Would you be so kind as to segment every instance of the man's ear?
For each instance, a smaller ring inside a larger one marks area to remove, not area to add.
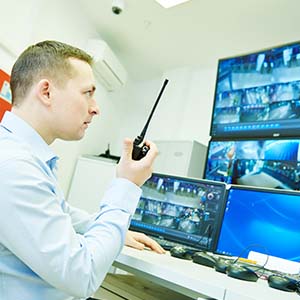
[[[36,88],[35,90],[37,98],[41,101],[44,105],[49,106],[51,105],[51,82],[47,79],[42,79],[36,84]]]

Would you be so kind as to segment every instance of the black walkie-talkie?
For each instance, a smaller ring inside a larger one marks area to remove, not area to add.
[[[149,147],[144,143],[141,145],[143,141],[149,124],[153,114],[159,101],[164,90],[169,80],[167,79],[165,79],[165,80],[159,94],[157,99],[153,107],[149,117],[140,135],[136,137],[133,143],[133,147],[132,158],[134,160],[139,160],[145,156],[149,150]]]

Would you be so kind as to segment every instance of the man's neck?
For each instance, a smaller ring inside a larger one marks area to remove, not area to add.
[[[34,107],[32,111],[28,108],[24,108],[23,105],[21,106],[13,106],[11,111],[16,115],[22,119],[32,127],[45,141],[49,146],[54,140],[54,138],[51,138],[47,128],[42,128],[44,127],[40,124],[44,124],[43,120],[39,120],[41,116],[36,113],[38,112],[34,112]]]

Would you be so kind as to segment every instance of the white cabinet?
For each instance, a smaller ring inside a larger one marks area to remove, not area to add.
[[[154,168],[154,172],[182,176],[201,178],[203,178],[203,175],[206,158],[207,147],[204,145],[196,141],[177,141],[154,141],[157,146],[159,151],[159,155],[155,161]]]
[[[112,179],[115,177],[116,163],[112,161],[106,159],[98,158],[95,156],[83,156],[78,158],[74,173],[71,182],[67,199],[70,204],[78,208],[83,209],[90,213],[98,211],[100,201]]]

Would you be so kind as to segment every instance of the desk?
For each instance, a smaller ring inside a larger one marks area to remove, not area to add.
[[[146,279],[195,299],[239,300],[300,300],[299,296],[295,293],[283,292],[269,287],[266,281],[258,279],[258,282],[247,282],[231,278],[210,268],[196,264],[191,261],[183,260],[172,257],[168,253],[165,255],[160,255],[148,250],[141,251],[127,247],[124,247],[121,253],[114,262],[114,266]]]

